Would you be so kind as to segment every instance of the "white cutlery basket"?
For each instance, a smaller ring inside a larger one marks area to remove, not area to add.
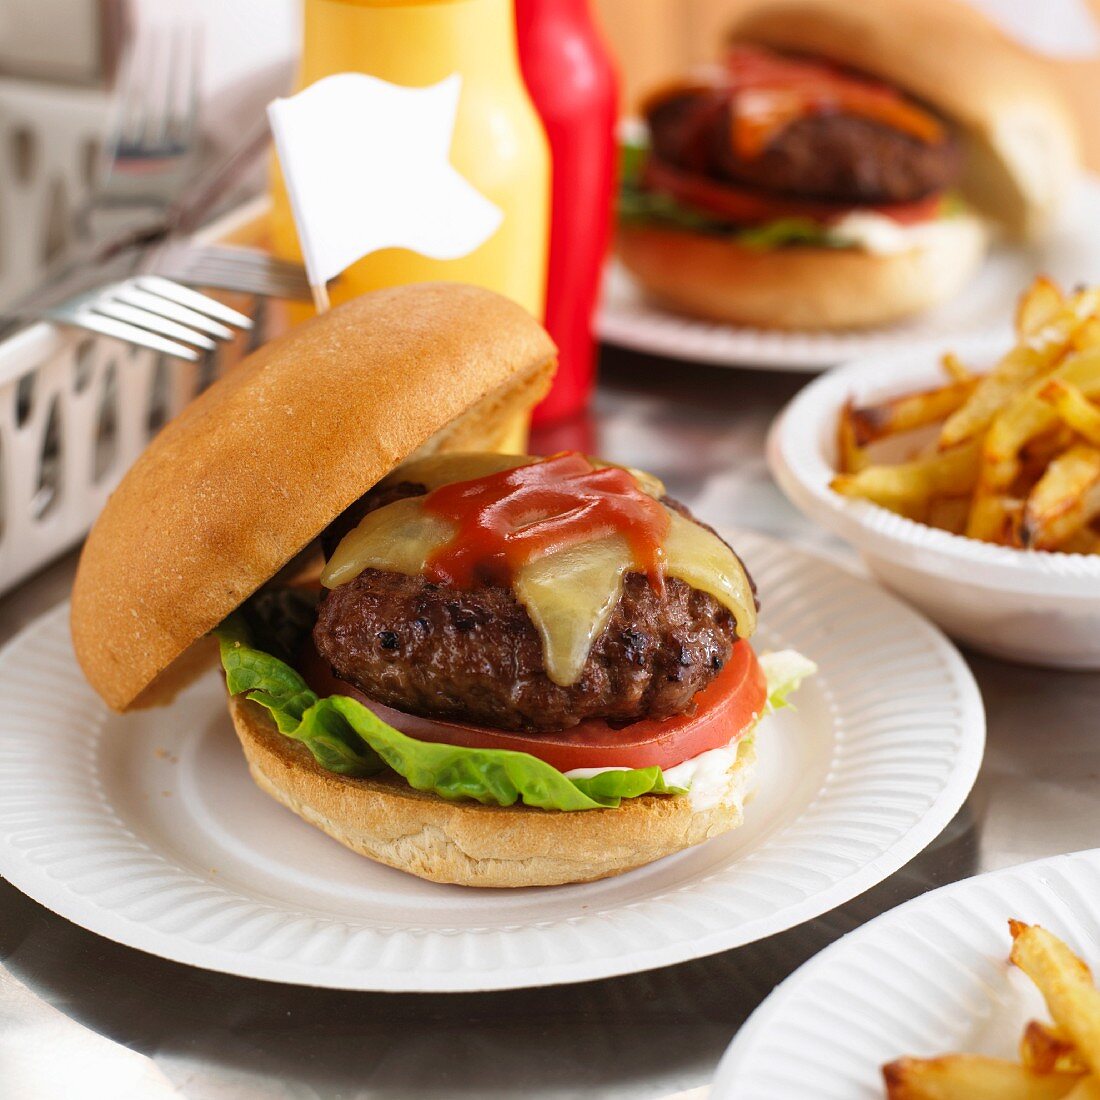
[[[197,363],[186,362],[100,336],[39,322],[0,343],[0,594],[81,541],[115,486],[158,429],[222,372],[265,336],[267,311],[253,298],[217,295],[253,318],[255,327]],[[263,207],[257,204],[242,210],[202,234],[203,238],[253,243]]]
[[[76,242],[72,238],[73,212],[83,207],[89,197],[98,159],[107,131],[111,100],[108,92],[84,88],[72,88],[28,80],[0,79],[0,301],[13,301],[36,286],[49,263],[63,259]]]

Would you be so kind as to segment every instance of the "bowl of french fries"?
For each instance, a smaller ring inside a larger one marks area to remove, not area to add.
[[[769,465],[785,493],[805,513],[854,545],[875,575],[960,640],[1001,657],[1056,667],[1100,668],[1100,286],[1065,291],[1041,276],[1020,296],[1013,333],[967,341],[936,359],[923,352],[878,357],[830,371],[800,392],[773,426],[769,442]]]
[[[1087,964],[1062,940],[1039,925],[1009,920],[1012,943],[1009,960],[1028,977],[1043,997],[1052,1021],[1029,1020],[1018,1044],[1018,1059],[1000,1059],[979,1054],[947,1053],[931,1058],[902,1057],[882,1067],[887,1100],[1061,1100],[1100,1100],[1100,995]]]

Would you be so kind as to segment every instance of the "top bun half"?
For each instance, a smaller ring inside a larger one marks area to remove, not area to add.
[[[1050,84],[1040,63],[1001,32],[985,17],[958,0],[760,0],[748,6],[728,30],[731,39],[825,58],[889,82],[932,106],[959,127],[967,152],[962,191],[982,211],[1018,236],[1035,237],[1048,228],[1078,173],[1080,157],[1077,130],[1067,104]]]
[[[519,416],[545,395],[555,364],[555,348],[543,329],[520,306],[488,290],[440,283],[397,287],[365,295],[295,328],[251,355],[201,395],[159,433],[112,494],[84,545],[73,590],[71,624],[76,656],[93,688],[115,709],[126,710],[183,654],[297,555],[344,510],[399,464],[416,453],[500,449]]]

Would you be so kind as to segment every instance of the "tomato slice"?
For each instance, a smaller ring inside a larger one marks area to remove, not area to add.
[[[856,209],[880,213],[903,224],[932,219],[936,214],[942,197],[939,192],[912,202],[854,207],[836,203],[766,193],[724,182],[719,182],[702,175],[681,171],[651,157],[646,164],[643,177],[645,185],[655,191],[667,194],[684,205],[737,224],[759,224],[787,217],[804,217],[827,224]]]
[[[767,693],[765,677],[753,650],[747,641],[736,642],[729,661],[711,684],[697,694],[690,713],[662,720],[645,719],[617,729],[600,720],[588,720],[566,731],[528,734],[411,715],[372,701],[349,684],[334,677],[311,646],[298,662],[299,668],[313,689],[323,695],[338,693],[355,697],[386,723],[416,739],[473,748],[505,749],[529,753],[563,771],[579,768],[640,768],[652,766],[671,767],[706,751],[729,744],[750,730],[763,710]]]

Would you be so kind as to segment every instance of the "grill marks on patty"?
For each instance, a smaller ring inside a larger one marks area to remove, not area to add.
[[[328,593],[321,605],[313,639],[319,652],[339,676],[379,702],[408,712],[515,730],[560,730],[597,717],[624,724],[646,717],[663,718],[686,711],[694,695],[709,683],[729,658],[736,636],[731,614],[710,597],[671,577],[663,597],[657,595],[643,575],[627,574],[619,604],[593,647],[579,680],[566,688],[552,682],[545,673],[541,641],[526,612],[508,588],[489,585],[463,591],[429,583],[422,577],[367,569],[354,580]]]
[[[709,684],[728,660],[737,639],[734,620],[723,604],[675,578],[667,578],[664,595],[658,595],[642,574],[626,575],[620,600],[592,649],[577,683],[564,687],[551,681],[545,672],[541,638],[509,587],[488,585],[465,590],[430,583],[422,577],[370,569],[323,597],[313,635],[317,651],[337,675],[380,703],[411,713],[513,730],[542,731],[566,729],[592,717],[623,725],[644,718],[664,718],[687,711],[695,694]],[[367,497],[355,507],[356,521],[372,509],[424,490],[407,483]],[[681,504],[665,503],[687,515]],[[353,525],[336,521],[344,532]]]

